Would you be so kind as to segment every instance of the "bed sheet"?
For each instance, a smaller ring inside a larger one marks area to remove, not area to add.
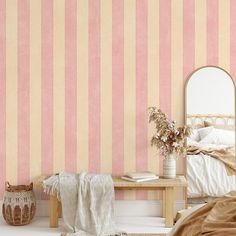
[[[200,154],[198,155],[187,155],[187,170],[188,190],[187,192],[188,198],[207,197],[207,196],[216,197],[220,197],[231,191],[236,191],[236,175],[228,176],[225,167],[223,163],[207,155]]]

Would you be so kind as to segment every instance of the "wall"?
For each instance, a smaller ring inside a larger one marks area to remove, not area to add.
[[[115,174],[131,171],[149,169],[161,174],[163,161],[158,159],[155,149],[151,148],[149,142],[153,128],[147,122],[147,106],[158,106],[182,125],[184,112],[183,99],[185,79],[193,69],[206,64],[218,65],[231,72],[236,79],[236,1],[222,0],[110,0],[17,0],[0,0],[0,164],[0,191],[2,196],[5,178],[12,183],[26,183],[41,174],[48,174],[62,170],[75,171],[88,170],[92,172],[111,172]],[[146,199],[146,192],[117,194],[117,198],[134,199]],[[179,159],[178,172],[183,173],[185,168],[183,162]],[[154,193],[148,193],[150,199],[155,197]],[[183,193],[179,191],[179,199]]]

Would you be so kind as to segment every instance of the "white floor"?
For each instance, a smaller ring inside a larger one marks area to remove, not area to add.
[[[65,230],[61,227],[54,229],[48,227],[49,219],[48,217],[36,217],[29,225],[25,226],[10,226],[6,224],[3,218],[0,218],[0,236],[42,236],[61,235],[59,234]],[[165,234],[169,232],[171,228],[164,228],[164,218],[150,217],[116,217],[116,223],[118,227],[128,233],[133,234],[137,233],[150,234]]]

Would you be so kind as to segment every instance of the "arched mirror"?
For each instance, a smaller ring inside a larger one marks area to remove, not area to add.
[[[233,79],[228,72],[218,67],[211,66],[207,66],[198,69],[191,73],[186,83],[185,90],[185,122],[192,127],[192,134],[187,140],[187,144],[188,148],[186,160],[188,185],[189,183],[187,194],[189,204],[197,204],[207,202],[217,197],[221,197],[233,190],[236,191],[236,170],[235,145],[235,87]]]

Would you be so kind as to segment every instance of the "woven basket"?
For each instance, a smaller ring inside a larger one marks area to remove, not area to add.
[[[2,210],[3,216],[6,222],[11,225],[16,226],[20,226],[25,225],[30,223],[30,222],[33,218],[35,214],[36,208],[36,202],[33,190],[33,182],[29,185],[22,185],[14,186],[9,184],[9,182],[6,182],[5,186],[5,190],[4,199]]]

